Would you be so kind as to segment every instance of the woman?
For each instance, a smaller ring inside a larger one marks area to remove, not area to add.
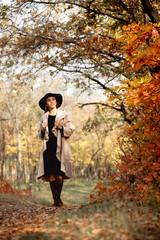
[[[59,109],[62,103],[62,94],[47,93],[39,102],[40,108],[46,112],[41,118],[39,124],[39,128],[38,133],[39,137],[42,141],[42,146],[38,170],[38,174],[37,178],[42,179],[49,182],[52,194],[54,200],[54,204],[51,206],[63,206],[63,202],[60,198],[63,184],[63,179],[68,179],[72,177],[71,166],[71,155],[70,142],[69,138],[75,129],[70,117],[68,113]]]

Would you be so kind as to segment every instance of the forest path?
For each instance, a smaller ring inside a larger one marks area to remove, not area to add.
[[[15,239],[44,239],[42,236],[45,231],[44,224],[45,223],[49,221],[54,217],[61,212],[77,209],[81,207],[82,205],[69,206],[57,207],[49,207],[47,206],[34,203],[28,203],[26,202],[13,200],[3,198],[5,199],[0,199],[0,239],[3,240],[12,239],[17,240]],[[24,238],[21,236],[25,235],[29,235],[27,234],[32,235],[32,237],[30,238]],[[34,238],[33,235],[37,236],[38,237]]]
[[[0,199],[0,239],[3,240],[100,240],[121,240],[160,240],[160,208],[157,206],[154,207],[150,206],[139,206],[132,202],[128,202],[110,201],[102,203],[81,205],[65,206],[60,208],[52,207],[21,199],[12,199],[4,197]]]

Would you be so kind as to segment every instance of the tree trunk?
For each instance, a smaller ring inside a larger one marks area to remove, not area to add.
[[[15,125],[16,129],[17,141],[17,160],[16,164],[17,172],[17,184],[18,190],[20,190],[20,186],[21,170],[21,136],[19,128],[19,121],[17,117],[16,116]]]
[[[10,156],[8,159],[8,167],[10,176],[12,176],[12,166],[11,161],[12,163]]]
[[[26,174],[25,167],[25,163],[23,161],[22,167],[21,178],[24,184],[25,182],[26,184]]]
[[[20,180],[19,182],[20,179],[20,175],[21,171],[20,167],[21,169],[21,135],[19,131],[17,133],[17,179],[18,189],[20,189]]]
[[[160,22],[160,18],[158,12],[152,5],[150,1],[151,0],[141,0],[141,2],[143,6],[145,11],[153,23],[158,23]]]
[[[2,126],[1,124],[2,141],[2,145],[1,158],[1,174],[3,178],[4,173],[4,169],[5,157],[5,150],[6,146],[5,141],[5,135],[4,128]]]

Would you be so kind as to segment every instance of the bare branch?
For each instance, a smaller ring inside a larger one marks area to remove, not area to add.
[[[98,11],[97,11],[94,9],[88,8],[87,4],[85,7],[85,5],[74,2],[66,1],[49,2],[43,1],[39,1],[29,0],[31,1],[26,0],[26,1],[24,0],[24,3],[34,3],[39,4],[52,5],[56,5],[61,3],[65,4],[64,3],[72,5],[79,7],[88,11],[88,9],[90,13],[93,13],[99,15],[107,16],[119,21],[125,23],[126,23],[128,22],[124,19],[113,15],[107,12],[105,13]],[[106,9],[107,11],[112,12],[112,10],[110,9]]]
[[[119,0],[120,7],[121,5],[132,17],[135,22],[136,19],[134,15],[133,12],[130,11],[130,10],[125,4],[122,0]]]
[[[121,108],[117,108],[106,103],[98,102],[92,102],[90,103],[79,103],[79,107],[81,108],[88,105],[99,105],[103,106],[108,107],[117,111],[121,112],[122,111]]]
[[[79,103],[79,107],[81,108],[88,105],[99,105],[103,106],[108,107],[115,110],[120,112],[123,113],[124,121],[128,123],[129,124],[133,123],[132,122],[132,120],[127,118],[127,114],[124,104],[122,103],[120,108],[115,107],[110,105],[106,103],[98,102],[93,102],[89,103]]]

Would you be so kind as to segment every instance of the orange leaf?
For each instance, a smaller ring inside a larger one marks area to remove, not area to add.
[[[138,38],[138,35],[136,34],[134,34],[131,38],[127,40],[128,44],[130,44]]]

